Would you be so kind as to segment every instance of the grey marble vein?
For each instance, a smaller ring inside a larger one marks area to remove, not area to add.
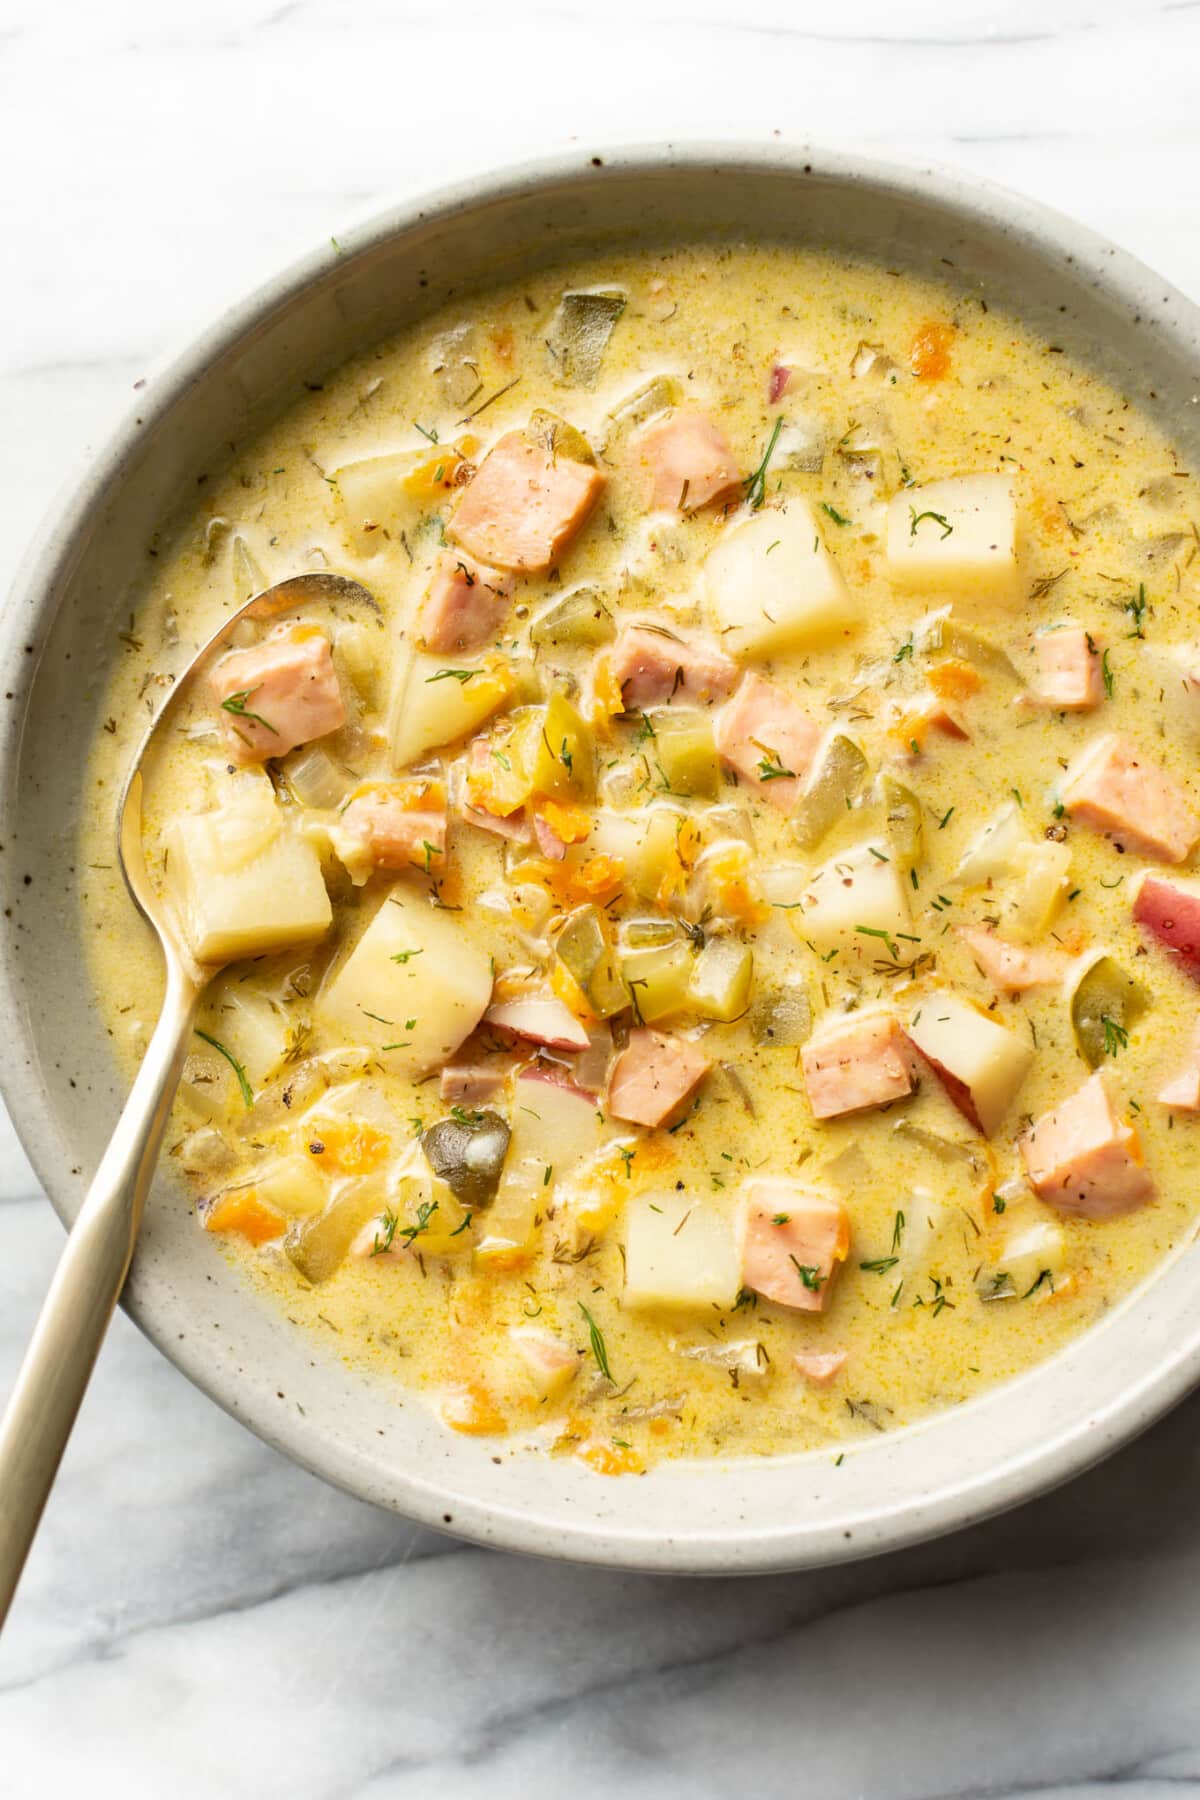
[[[289,1465],[204,1400],[118,1316],[0,1651],[0,1795],[173,1800],[462,1800],[619,1793],[630,1800],[737,1795],[833,1800],[1039,1795],[1044,1800],[1153,1800],[1200,1792],[1200,1395],[1100,1469],[998,1521],[873,1563],[803,1575],[694,1584],[540,1564],[471,1549],[368,1508]],[[813,136],[911,160],[946,160],[1075,212],[1200,294],[1200,119],[1194,93],[1200,29],[1196,0],[1132,7],[1124,0],[864,0],[840,11],[805,0],[765,0],[740,15],[721,0],[610,0],[601,11],[572,4],[321,4],[316,0],[116,0],[71,10],[11,0],[0,10],[0,165],[5,171],[5,278],[0,290],[0,578],[8,579],[64,476],[128,404],[146,367],[274,267],[396,196],[544,150],[671,136]],[[0,1116],[0,1392],[13,1371],[61,1240],[8,1123]]]

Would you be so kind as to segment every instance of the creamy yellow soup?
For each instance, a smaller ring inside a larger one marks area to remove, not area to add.
[[[230,687],[272,636],[245,628],[223,689],[199,679],[174,716],[148,787],[150,861],[203,955],[236,956],[207,991],[164,1154],[194,1196],[198,1256],[229,1255],[292,1321],[436,1407],[449,1426],[583,1457],[600,1473],[635,1471],[662,1457],[819,1449],[905,1424],[1030,1367],[1130,1292],[1192,1227],[1200,1152],[1188,1101],[1196,997],[1172,904],[1134,922],[1139,874],[1178,884],[1189,855],[1197,484],[1148,421],[1087,369],[972,292],[809,250],[683,247],[561,268],[448,308],[297,394],[282,420],[207,474],[188,513],[169,524],[118,656],[93,754],[82,902],[97,992],[121,1065],[131,1070],[153,1024],[161,973],[111,865],[110,812],[130,748],[175,672],[229,611],[266,584],[314,568],[354,577],[377,605],[309,604],[288,653],[329,657],[343,724],[273,757],[267,679]],[[1100,1169],[1052,1170],[1063,1107],[1098,1077],[1111,1128]],[[430,588],[487,586],[483,641],[430,650]],[[1111,741],[1140,751],[1132,783],[1086,759]],[[554,489],[549,551],[528,550],[541,482]],[[636,667],[628,633],[640,625],[670,678]],[[1139,815],[1125,828],[1097,812],[1096,783]],[[1170,826],[1144,839],[1142,780]],[[506,457],[516,471],[495,511],[483,502]]]

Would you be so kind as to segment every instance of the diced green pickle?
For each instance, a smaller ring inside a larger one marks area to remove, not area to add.
[[[698,709],[688,708],[676,710],[662,707],[648,716],[654,731],[653,751],[670,791],[677,794],[717,798],[720,786],[720,768],[712,728],[707,716]]]
[[[635,1012],[645,1023],[652,1024],[686,1008],[689,1003],[689,986],[695,959],[686,942],[678,938],[673,943],[631,951],[622,957],[622,971]]]
[[[578,429],[551,412],[537,408],[531,416],[524,434],[555,458],[588,464],[595,464],[595,454],[589,441]]]
[[[615,634],[615,627],[612,617],[600,599],[596,589],[590,586],[580,586],[552,601],[530,625],[530,640],[533,644],[592,648],[611,641]]]
[[[668,376],[657,376],[631,394],[614,408],[609,417],[614,424],[631,429],[639,427],[661,414],[677,406],[682,398],[682,387],[675,378]]]
[[[745,1013],[749,1004],[753,969],[753,957],[750,948],[730,938],[714,938],[707,943],[693,963],[690,986],[690,1003],[703,1017],[722,1022],[731,1022]]]
[[[597,1017],[606,1019],[629,1005],[629,999],[603,917],[596,906],[588,904],[578,908],[567,917],[557,939],[555,953]]]
[[[562,384],[576,386],[592,386],[597,379],[612,332],[626,305],[627,295],[620,289],[564,291],[547,335],[552,371]]]
[[[948,617],[942,617],[933,622],[923,637],[920,646],[923,652],[934,651],[960,660],[1018,682],[1020,678],[1017,670],[1003,649],[987,638],[965,625]]]
[[[890,776],[884,776],[881,786],[887,835],[897,858],[910,867],[920,859],[923,843],[923,826],[921,804],[910,789]]]
[[[1104,956],[1087,969],[1076,988],[1071,1002],[1071,1015],[1078,1049],[1093,1069],[1099,1067],[1107,1055],[1116,1055],[1124,1047],[1129,1030],[1151,1005],[1151,999],[1145,988],[1129,975],[1110,957]]]
[[[752,1016],[751,1027],[756,1044],[762,1047],[794,1047],[807,1041],[812,1031],[812,1006],[807,990],[801,981],[795,980],[763,995]]]
[[[248,548],[242,536],[238,534],[234,536],[231,557],[231,569],[234,601],[239,605],[266,588],[267,582],[263,570]]]
[[[595,790],[595,765],[593,740],[590,730],[564,695],[556,691],[543,708],[534,708],[520,726],[518,754],[521,766],[529,777],[533,791],[557,798],[591,800]]]
[[[838,734],[830,738],[792,814],[792,832],[799,846],[806,851],[816,848],[837,822],[842,819],[865,782],[868,766],[866,758],[858,745],[846,736]]]
[[[680,940],[680,932],[675,922],[671,919],[659,916],[638,916],[625,920],[620,927],[620,942],[623,950],[636,950],[660,947]]]
[[[384,1186],[378,1175],[347,1183],[321,1213],[298,1221],[288,1233],[284,1245],[286,1254],[301,1274],[314,1285],[327,1281],[343,1262],[354,1239],[371,1218],[381,1213],[384,1206]]]

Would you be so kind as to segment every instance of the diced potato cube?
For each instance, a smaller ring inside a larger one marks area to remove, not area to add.
[[[334,490],[343,507],[348,539],[354,549],[365,555],[399,546],[400,532],[414,529],[425,506],[453,488],[462,458],[447,446],[427,447],[353,461],[333,471]]]
[[[705,576],[709,613],[723,651],[737,657],[762,657],[803,645],[846,636],[860,624],[861,611],[822,539],[814,511],[805,501],[793,497],[784,507],[763,510],[723,535],[705,561]]]
[[[213,1032],[231,1051],[243,1068],[252,1087],[258,1089],[271,1077],[285,1057],[292,1041],[292,1025],[284,1010],[265,995],[236,983],[225,982],[216,997]]]
[[[485,1264],[493,1256],[525,1248],[540,1212],[555,1199],[554,1185],[568,1177],[583,1159],[595,1153],[609,1132],[593,1094],[535,1068],[525,1071],[517,1080],[510,1141],[498,1192],[482,1223],[479,1253]]]
[[[453,913],[438,910],[424,897],[396,885],[349,956],[322,989],[314,1005],[314,1018],[336,1038],[372,1047],[389,1072],[409,1079],[424,1075],[444,1061],[477,1025],[490,999],[493,979],[490,957],[474,938],[466,936]]]
[[[692,971],[689,992],[690,1003],[702,1017],[721,1022],[731,1022],[745,1013],[749,1004],[753,970],[753,956],[750,947],[727,937],[710,939],[695,960]]]
[[[1066,843],[1042,840],[1021,847],[1018,858],[1020,880],[1002,910],[1002,927],[1021,942],[1034,943],[1047,931],[1063,903],[1067,891],[1071,866],[1071,851]]]
[[[998,595],[1015,591],[1017,571],[1015,498],[1010,480],[999,473],[953,477],[921,486],[901,489],[888,506],[887,557],[890,576],[898,586],[931,590],[953,589],[957,594]]]
[[[421,653],[412,653],[399,659],[389,727],[393,768],[400,770],[416,762],[432,750],[455,742],[472,732],[512,698],[513,680],[503,666],[487,667],[465,664]]]
[[[320,938],[329,928],[332,914],[316,850],[287,826],[273,798],[253,789],[212,812],[182,816],[173,821],[164,836],[166,886],[193,954],[202,963],[219,963],[280,951]]]
[[[630,1202],[626,1211],[625,1280],[622,1301],[628,1307],[675,1307],[704,1309],[732,1306],[741,1283],[741,1266],[732,1217],[703,1202],[666,1190],[642,1193]]]
[[[907,894],[896,866],[882,846],[864,842],[852,847],[823,864],[796,886],[797,900],[790,904],[786,915],[798,938],[824,952],[836,947],[844,958],[873,961],[886,955],[900,961],[899,950],[909,954],[917,947],[910,941],[910,918]]]
[[[259,1199],[292,1218],[309,1218],[322,1211],[327,1199],[326,1183],[312,1158],[301,1152],[283,1156],[267,1164],[254,1180],[253,1187]]]
[[[992,879],[1012,877],[1020,872],[1022,856],[1033,840],[1015,804],[1010,802],[1003,806],[983,827],[967,848],[954,875],[955,880],[967,886],[974,886]]]
[[[995,1250],[993,1264],[984,1268],[978,1286],[986,1298],[1027,1297],[1037,1288],[1050,1295],[1063,1275],[1067,1259],[1066,1233],[1056,1219],[1029,1210],[1019,1215]]]
[[[909,1037],[939,1076],[951,1100],[977,1129],[990,1136],[1001,1123],[1034,1059],[1033,1045],[956,995],[940,989],[924,997],[906,1027]]]

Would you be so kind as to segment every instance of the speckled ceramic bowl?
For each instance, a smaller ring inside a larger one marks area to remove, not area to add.
[[[0,621],[0,887],[0,1055],[5,1095],[29,1154],[63,1220],[72,1219],[124,1096],[98,1015],[90,1005],[73,866],[85,762],[119,619],[137,590],[155,530],[227,442],[272,417],[296,387],[447,298],[540,263],[609,244],[716,233],[821,242],[920,270],[952,267],[1090,361],[1160,420],[1186,454],[1200,450],[1200,311],[1139,264],[1072,222],[974,180],[886,167],[816,150],[670,145],[523,167],[387,213],[299,263],[236,308],[146,384],[135,409],[45,523]],[[328,1479],[416,1520],[512,1549],[606,1564],[683,1572],[761,1571],[837,1561],[901,1545],[973,1521],[1076,1473],[1150,1422],[1200,1379],[1200,1258],[1189,1244],[1098,1326],[1025,1376],[923,1424],[847,1450],[767,1461],[667,1463],[641,1479],[604,1480],[570,1459],[550,1459],[444,1431],[420,1400],[353,1372],[259,1300],[197,1234],[189,1210],[163,1179],[152,1196],[124,1303],[153,1341],[216,1400],[271,1443]]]

